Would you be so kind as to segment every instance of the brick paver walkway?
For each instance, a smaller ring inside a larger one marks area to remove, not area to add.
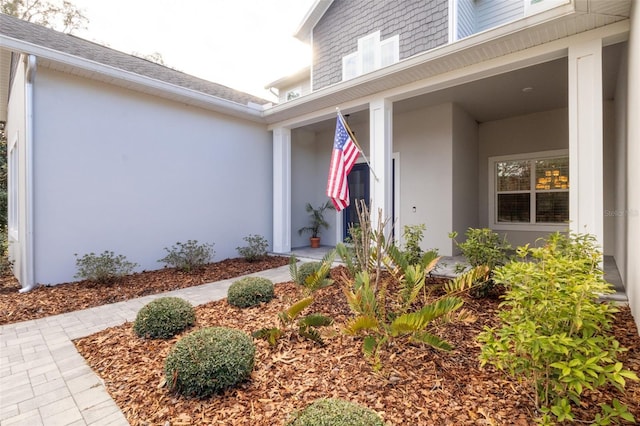
[[[236,278],[141,298],[50,317],[7,325],[0,327],[0,425],[50,426],[103,425],[129,425],[124,416],[107,392],[100,378],[92,371],[83,358],[76,350],[72,340],[90,335],[106,328],[119,325],[127,321],[133,321],[139,309],[153,299],[168,295],[180,297],[196,305],[226,297],[227,289]],[[289,266],[284,266],[250,275],[267,277],[275,283],[289,280]]]

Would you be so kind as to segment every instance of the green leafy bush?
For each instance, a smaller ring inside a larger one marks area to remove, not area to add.
[[[165,339],[170,338],[194,324],[195,320],[195,312],[193,306],[188,302],[180,298],[174,297],[162,297],[147,304],[140,309],[133,324],[133,331],[140,337],[158,339]]]
[[[191,272],[195,270],[200,269],[210,262],[215,254],[213,248],[213,244],[206,244],[208,243],[198,244],[198,240],[188,240],[186,243],[178,242],[170,248],[163,249],[169,253],[163,258],[157,261],[185,272]]]
[[[322,263],[313,261],[314,262],[310,262],[302,263],[297,269],[297,273],[292,273],[292,278],[295,283],[303,286],[307,278],[308,277],[319,269]]]
[[[404,254],[409,264],[416,264],[420,262],[423,252],[420,246],[420,244],[423,238],[423,232],[427,229],[423,223],[419,225],[404,225],[403,237],[405,242],[405,247]]]
[[[467,261],[476,272],[482,270],[481,267],[485,267],[486,274],[482,275],[477,275],[477,279],[473,284],[470,290],[471,295],[477,297],[484,297],[489,295],[493,289],[495,282],[492,277],[494,269],[505,264],[509,261],[509,253],[512,248],[505,238],[501,238],[500,235],[487,228],[470,228],[465,232],[466,240],[460,244],[456,239],[458,232],[453,232],[449,235],[454,241]]]
[[[457,233],[453,231],[450,235],[466,259],[472,267],[481,266],[487,266],[491,270],[508,262],[509,258],[510,245],[505,238],[501,238],[500,235],[487,228],[470,228],[465,232],[466,240],[460,244],[455,240]]]
[[[290,276],[295,283],[305,288],[308,295],[321,288],[331,285],[334,281],[328,277],[336,255],[336,250],[329,250],[320,262],[311,262],[303,263],[298,268],[296,256],[291,256],[289,264],[290,268]]]
[[[264,258],[267,254],[268,242],[263,236],[255,234],[257,235],[250,235],[242,239],[249,244],[243,247],[238,247],[236,248],[238,252],[243,258],[249,262],[253,262]]]
[[[268,279],[260,277],[246,277],[232,283],[228,290],[227,296],[227,300],[229,304],[240,308],[244,308],[254,306],[264,302],[270,301],[274,296],[274,284]]]
[[[138,265],[128,261],[124,255],[115,255],[113,251],[104,251],[100,256],[92,252],[81,257],[76,254],[76,264],[77,272],[74,278],[84,279],[103,284],[112,282],[126,275],[131,274]]]
[[[255,360],[255,346],[251,337],[239,330],[222,327],[211,327],[199,330],[189,334],[176,343],[166,358],[164,370],[167,383],[169,390],[190,397],[206,397],[234,386],[248,379],[253,369]]]
[[[10,273],[13,263],[9,258],[8,235],[8,231],[7,226],[0,225],[0,276]]]
[[[611,332],[613,315],[617,310],[612,304],[599,302],[600,295],[612,292],[611,286],[605,282],[600,265],[601,255],[594,242],[594,238],[587,235],[575,235],[568,237],[557,233],[550,236],[540,248],[519,247],[516,252],[522,261],[514,261],[495,270],[495,280],[508,288],[499,317],[502,324],[499,329],[487,328],[478,338],[482,344],[481,365],[489,363],[530,385],[535,391],[537,405],[542,411],[541,423],[552,423],[552,416],[559,422],[572,419],[571,404],[579,405],[584,390],[611,385],[623,392],[626,379],[637,380],[636,374],[624,369],[616,356],[623,350]],[[613,400],[613,407],[602,403],[603,411],[596,420],[601,424],[608,424],[602,420],[618,417],[631,421],[633,417],[619,401]]]
[[[339,399],[320,399],[315,401],[304,409],[293,415],[293,419],[288,422],[286,426],[384,426],[384,423],[380,417],[375,411],[351,402]]]

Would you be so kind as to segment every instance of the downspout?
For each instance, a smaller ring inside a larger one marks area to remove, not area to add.
[[[33,115],[33,86],[35,79],[37,67],[36,55],[29,55],[25,57],[26,69],[25,106],[25,201],[26,208],[25,217],[25,242],[23,252],[23,287],[18,291],[23,294],[35,288],[36,284],[34,278],[34,245],[33,222],[33,202],[34,198],[33,189],[33,136],[34,132]]]

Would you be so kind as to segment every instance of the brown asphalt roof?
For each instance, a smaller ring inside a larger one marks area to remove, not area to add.
[[[40,46],[86,59],[151,78],[221,98],[237,103],[245,105],[249,102],[260,104],[265,104],[270,101],[178,71],[135,56],[130,55],[72,35],[63,33],[4,14],[0,13],[0,34]]]

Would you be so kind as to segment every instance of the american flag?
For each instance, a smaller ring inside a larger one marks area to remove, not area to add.
[[[342,115],[338,112],[333,149],[328,178],[327,194],[331,199],[337,211],[340,211],[349,205],[349,190],[347,180],[347,176],[355,163],[359,153],[359,149],[346,128]]]

